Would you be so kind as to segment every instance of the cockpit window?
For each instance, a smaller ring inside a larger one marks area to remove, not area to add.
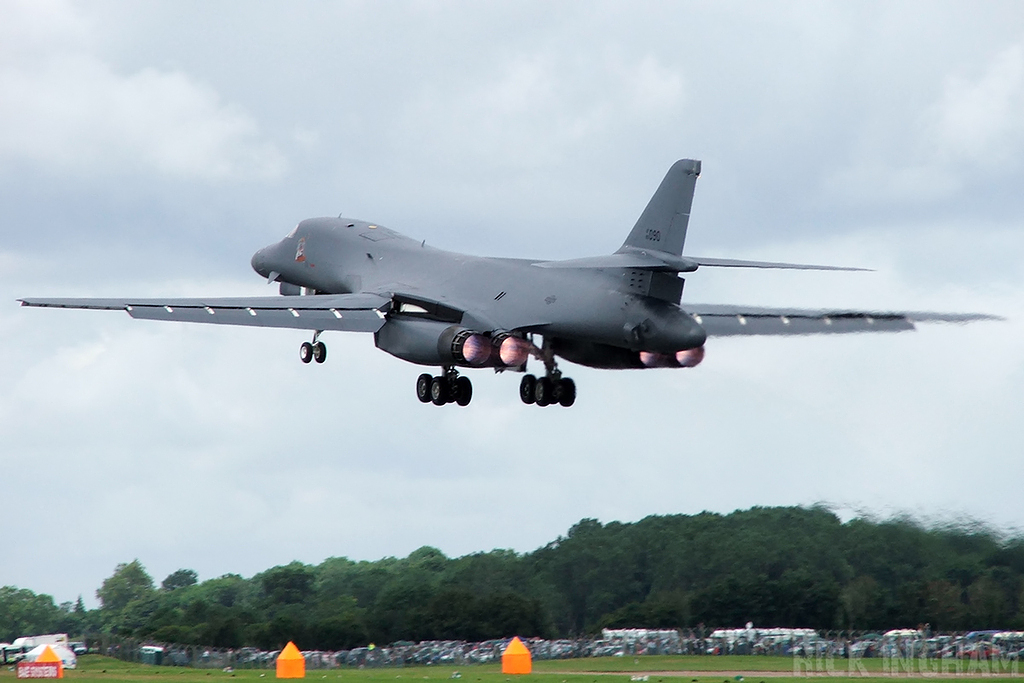
[[[286,238],[291,238],[295,236],[299,227],[298,223],[292,230],[293,231],[289,232]]]

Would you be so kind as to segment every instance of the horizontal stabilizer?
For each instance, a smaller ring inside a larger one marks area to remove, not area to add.
[[[384,312],[388,310],[391,302],[389,298],[371,294],[343,294],[339,295],[300,296],[181,298],[45,298],[21,300],[22,306],[73,309],[100,310],[125,310],[135,319],[140,319],[315,330],[331,330],[361,332],[375,332],[384,324]]]
[[[544,268],[585,269],[639,269],[672,272],[691,272],[697,269],[697,264],[689,259],[668,254],[660,254],[654,255],[645,251],[626,251],[604,256],[589,257],[560,261],[537,262],[531,265]]]
[[[784,263],[780,262],[771,262],[688,256],[686,258],[699,266],[714,267],[749,268],[776,269],[811,270],[850,271],[857,271],[870,272],[872,269],[853,267]]]
[[[960,323],[988,320],[993,321],[1003,319],[997,316],[968,313],[899,312],[857,311],[839,309],[827,310],[769,308],[743,306],[690,304],[683,307],[705,330],[709,336],[739,336],[833,334],[867,332],[896,332],[913,330],[917,322],[937,322]]]
[[[568,260],[537,262],[532,265],[543,268],[588,269],[602,269],[621,268],[676,272],[694,272],[701,266],[713,267],[808,270],[839,271],[870,271],[870,269],[854,267],[785,263],[685,256],[678,256],[654,250],[626,249],[613,254],[605,256],[588,257]]]

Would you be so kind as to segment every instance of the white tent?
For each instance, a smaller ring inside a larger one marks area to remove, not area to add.
[[[73,669],[77,667],[77,657],[70,649],[63,645],[59,644],[53,644],[49,646],[61,660],[64,668]],[[24,661],[35,662],[48,645],[42,644],[35,647],[26,654]]]

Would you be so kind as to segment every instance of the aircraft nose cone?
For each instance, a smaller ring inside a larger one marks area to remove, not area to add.
[[[266,253],[265,255],[266,248],[257,251],[253,256],[251,262],[252,268],[259,274],[264,277],[268,277],[268,271],[266,261]]]

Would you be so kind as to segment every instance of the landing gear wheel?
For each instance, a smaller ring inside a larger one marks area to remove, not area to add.
[[[327,346],[322,342],[319,341],[312,345],[312,352],[313,358],[319,365],[325,362],[327,358]]]
[[[300,359],[303,363],[308,364],[313,360],[314,354],[314,346],[309,342],[303,342],[300,347]]]
[[[574,404],[576,397],[576,389],[574,381],[569,378],[562,378],[556,382],[556,388],[557,402],[564,407],[569,407]]]
[[[536,377],[530,373],[523,376],[520,384],[519,393],[522,402],[526,404],[533,404],[535,400],[534,394],[536,381]]]
[[[455,381],[455,400],[458,405],[465,407],[471,402],[473,391],[472,384],[469,378],[464,376],[460,376]]]
[[[434,405],[441,406],[448,402],[449,398],[449,394],[448,383],[445,377],[441,376],[437,377],[433,377],[431,381],[430,392],[431,401]]]
[[[538,406],[546,406],[550,404],[554,401],[552,381],[547,377],[542,377],[537,380],[534,389],[534,397],[535,401]]]
[[[416,394],[419,401],[423,403],[427,403],[431,401],[431,386],[433,378],[429,373],[423,373],[417,378],[416,387]]]

